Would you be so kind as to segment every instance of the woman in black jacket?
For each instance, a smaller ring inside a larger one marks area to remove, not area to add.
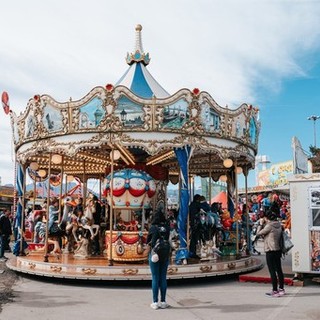
[[[152,287],[153,301],[150,306],[154,309],[162,308],[163,309],[168,307],[168,304],[166,302],[167,280],[167,271],[169,263],[169,258],[170,250],[166,248],[161,249],[157,252],[158,256],[158,260],[152,257],[152,249],[156,246],[158,238],[164,244],[163,247],[167,246],[169,238],[170,230],[169,226],[166,224],[166,220],[163,211],[158,211],[153,218],[150,229],[148,234],[147,241],[151,248],[149,255],[149,264],[152,276]],[[159,293],[160,288],[160,295],[161,299],[160,304],[158,300]]]

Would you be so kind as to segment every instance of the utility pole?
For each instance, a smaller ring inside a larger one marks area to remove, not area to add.
[[[313,115],[307,118],[309,120],[313,120],[314,128],[314,148],[316,148],[316,122],[319,118],[320,120],[320,116]]]

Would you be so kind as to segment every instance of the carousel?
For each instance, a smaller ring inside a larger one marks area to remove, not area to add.
[[[80,100],[70,100],[62,103],[47,95],[35,95],[30,99],[24,112],[18,115],[8,108],[11,119],[17,171],[16,191],[17,195],[16,214],[17,240],[15,244],[16,257],[6,262],[9,268],[18,272],[48,277],[97,280],[151,280],[151,275],[147,261],[148,254],[146,240],[151,217],[158,209],[167,212],[167,189],[169,182],[179,185],[179,210],[176,218],[175,239],[172,243],[172,256],[168,271],[168,279],[179,279],[208,277],[252,271],[261,268],[261,261],[252,256],[245,244],[249,234],[242,236],[237,218],[238,198],[238,174],[243,174],[246,182],[248,173],[254,166],[260,128],[258,109],[249,104],[243,104],[235,110],[219,106],[209,93],[194,89],[182,89],[171,95],[154,79],[147,69],[151,57],[142,48],[141,25],[136,25],[135,51],[127,54],[126,60],[129,68],[116,84],[95,87]],[[211,239],[206,244],[199,261],[189,257],[188,207],[194,195],[194,189],[192,181],[195,177],[205,177],[214,181],[223,180],[227,186],[228,200],[228,223],[224,225],[228,238],[217,248],[217,242]],[[41,182],[48,191],[44,201],[47,208],[43,210],[39,237],[41,241],[34,243],[34,237],[27,239],[26,194],[27,176],[33,178],[35,195],[37,183]],[[89,223],[93,199],[88,187],[88,182],[94,180],[99,182],[98,201],[106,213],[101,224]],[[67,181],[79,182],[80,194],[76,197],[66,190]],[[75,222],[81,219],[73,213],[80,204],[88,223],[78,227]],[[52,221],[50,214],[56,209],[55,222],[62,231],[59,235],[51,233]],[[100,242],[100,255],[92,255],[90,248],[97,235]],[[54,202],[50,193],[53,183],[61,189]],[[2,102],[8,106],[8,94],[2,94]]]

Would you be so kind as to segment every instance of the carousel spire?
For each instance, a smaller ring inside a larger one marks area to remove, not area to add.
[[[143,47],[142,44],[142,40],[141,33],[142,27],[139,23],[134,30],[136,30],[135,45],[134,52],[130,53],[127,53],[126,62],[130,65],[131,65],[136,62],[142,62],[145,66],[149,64],[150,60],[149,55],[149,53],[144,53]]]

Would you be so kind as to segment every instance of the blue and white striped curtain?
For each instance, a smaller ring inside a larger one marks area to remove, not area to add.
[[[177,250],[176,257],[176,261],[178,264],[182,260],[188,258],[187,240],[187,224],[189,201],[189,182],[188,178],[189,166],[189,161],[192,155],[193,148],[186,146],[182,148],[176,148],[174,149],[180,168],[180,187],[181,185],[180,196],[179,208],[178,223],[177,221],[178,227],[180,244],[180,248]]]

